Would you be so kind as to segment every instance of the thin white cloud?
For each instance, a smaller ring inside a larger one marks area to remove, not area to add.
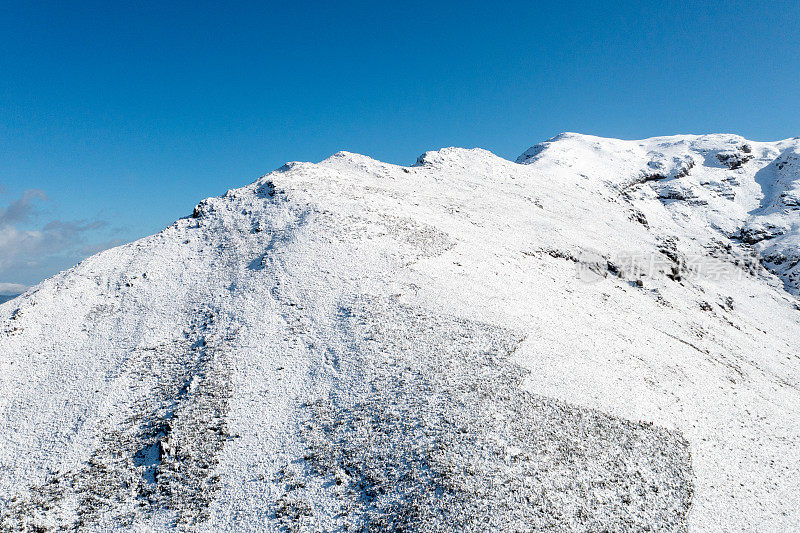
[[[86,257],[88,249],[96,251],[118,244],[117,240],[97,243],[98,231],[108,227],[105,221],[52,220],[44,224],[33,224],[41,217],[36,202],[47,198],[44,192],[30,188],[0,211],[0,287],[14,285],[24,287],[23,283],[34,283],[76,263]],[[30,229],[32,225],[38,229]]]
[[[29,221],[34,216],[36,212],[34,204],[34,200],[45,200],[47,197],[43,191],[36,189],[29,189],[24,191],[21,197],[10,204],[5,208],[0,210],[0,226],[15,224]]]
[[[17,295],[23,293],[28,287],[24,285],[20,284],[10,283],[4,283],[0,282],[0,296],[8,296]]]

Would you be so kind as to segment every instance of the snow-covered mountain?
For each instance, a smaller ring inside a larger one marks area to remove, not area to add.
[[[395,166],[343,151],[318,164],[290,163],[247,186],[201,202],[192,214],[154,236],[98,254],[0,306],[0,530],[134,530],[447,531],[603,530],[788,531],[800,525],[800,139],[761,143],[731,135],[679,136],[627,141],[564,133],[530,149],[512,163],[481,149],[445,149],[423,154],[412,167]]]

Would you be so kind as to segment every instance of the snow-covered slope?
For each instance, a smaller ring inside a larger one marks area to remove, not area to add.
[[[795,295],[800,294],[800,154],[800,138],[770,143],[754,142],[732,135],[678,136],[654,138],[641,141],[623,141],[565,133],[547,142],[534,146],[517,159],[517,163],[530,164],[542,169],[566,168],[588,179],[597,179],[624,193],[624,199],[648,214],[654,197],[658,198],[682,234],[701,241],[717,241],[721,236],[725,246],[736,242],[744,250],[758,256],[765,266],[782,279],[788,291]],[[655,215],[663,214],[662,206],[656,204]]]
[[[0,530],[51,528],[111,529],[286,530],[607,530],[786,531],[800,524],[800,304],[798,300],[799,140],[756,143],[732,135],[680,136],[628,141],[564,134],[530,149],[514,164],[483,150],[445,149],[424,154],[413,167],[394,166],[344,151],[318,164],[291,163],[247,186],[199,203],[193,214],[156,235],[97,255],[0,307]]]

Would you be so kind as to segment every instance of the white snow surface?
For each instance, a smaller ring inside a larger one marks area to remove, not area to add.
[[[350,309],[379,309],[371,319],[352,319],[388,339],[414,316],[447,317],[430,322],[428,354],[460,348],[441,332],[467,324],[494,340],[511,331],[518,344],[507,350],[512,363],[528,371],[521,386],[531,394],[627,421],[652,423],[686,439],[691,456],[693,491],[687,526],[692,531],[790,531],[800,522],[800,139],[757,143],[735,135],[685,135],[628,141],[566,133],[533,147],[513,163],[480,149],[447,148],[424,154],[409,168],[342,151],[317,164],[292,162],[251,184],[200,203],[194,213],[153,236],[100,253],[0,306],[0,511],[6,528],[79,526],[87,530],[121,529],[164,530],[183,524],[203,530],[268,530],[282,526],[337,531],[333,500],[301,463],[308,447],[303,406],[322,399],[356,397],[373,379],[361,364],[371,332],[355,342],[343,316],[363,316]],[[171,502],[146,515],[141,498],[126,488],[142,481],[105,480],[93,464],[115,464],[136,464],[125,471],[175,482],[180,494],[163,491],[149,497]],[[191,432],[205,431],[198,456],[214,460],[197,468],[210,474],[164,473]],[[281,517],[287,467],[308,478],[298,485],[314,514]],[[155,446],[119,459],[114,447],[148,441]],[[83,487],[93,475],[109,490]],[[206,510],[183,520],[183,507]],[[51,488],[71,478],[71,490]],[[206,496],[195,484],[215,485]],[[562,529],[581,529],[569,517]],[[36,506],[36,498],[56,503]]]

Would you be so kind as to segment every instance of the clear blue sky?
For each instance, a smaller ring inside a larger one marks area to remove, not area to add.
[[[38,2],[3,2],[0,15],[0,283],[32,284],[99,248],[152,233],[190,212],[198,200],[246,183],[292,159],[318,161],[343,148],[394,163],[411,163],[421,152],[446,146],[483,147],[511,159],[531,145],[566,130],[628,139],[675,133],[734,132],[759,141],[800,135],[800,5],[796,2],[505,2],[231,2]]]

